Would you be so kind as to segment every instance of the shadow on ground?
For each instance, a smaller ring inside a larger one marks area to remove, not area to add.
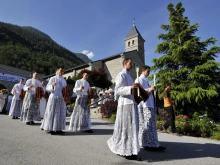
[[[92,122],[91,124],[92,126],[90,127],[97,125],[107,125],[114,126],[114,123],[106,122]],[[66,126],[69,126],[70,122],[68,121],[66,121]]]
[[[112,135],[113,133],[113,129],[91,129],[95,132],[91,133],[81,132],[77,132],[65,131],[65,135],[63,136],[70,136],[83,135],[87,136],[88,135]]]
[[[219,153],[220,149],[220,145],[216,144],[209,143],[201,144],[189,143],[169,142],[160,142],[161,145],[166,147],[167,148],[166,151],[162,152],[154,152],[146,151],[143,149],[142,148],[139,154],[140,156],[144,161],[151,162],[167,161],[172,160],[182,159],[201,158],[209,157],[220,158],[220,154]]]

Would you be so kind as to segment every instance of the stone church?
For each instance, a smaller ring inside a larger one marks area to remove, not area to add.
[[[125,52],[119,53],[102,59],[85,64],[72,68],[65,70],[64,73],[63,77],[68,78],[69,76],[71,77],[75,75],[81,71],[83,69],[93,70],[94,69],[104,68],[104,69],[108,75],[108,79],[114,84],[115,79],[118,73],[123,70],[122,62],[124,58],[131,58],[134,64],[134,65],[130,73],[133,79],[134,80],[135,80],[137,76],[136,71],[136,67],[140,67],[144,65],[145,65],[145,56],[144,43],[145,41],[139,32],[136,26],[134,24],[125,39]],[[51,77],[55,75],[49,75],[44,78],[44,79],[49,80],[50,76]],[[139,74],[140,76],[140,72],[139,70]]]

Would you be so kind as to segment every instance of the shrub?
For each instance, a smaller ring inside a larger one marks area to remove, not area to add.
[[[166,113],[168,112],[162,109],[159,109],[158,112],[157,119],[160,120],[166,120],[168,114]]]
[[[116,118],[116,114],[112,114],[109,120],[112,122],[115,122]]]
[[[68,111],[71,112],[73,111],[75,104],[76,103],[70,103],[72,104],[67,104],[67,106],[66,106]]]
[[[216,124],[216,128],[215,126],[213,133],[212,131],[211,139],[212,138],[219,140],[220,140],[220,124]]]
[[[164,126],[165,121],[163,120],[157,120],[156,123],[157,129],[159,129],[160,130],[162,126],[163,124]]]
[[[199,116],[198,113],[195,113],[191,116],[194,118],[190,119],[189,118],[189,117],[185,115],[180,115],[176,116],[175,125],[176,125],[176,129],[179,134],[188,135],[186,136],[204,137],[211,137],[216,139],[220,139],[220,126],[215,125],[213,122],[210,121],[212,120],[205,115],[203,116]],[[164,120],[161,120],[157,121],[157,128],[161,128],[165,121]],[[168,130],[170,129],[169,127]]]
[[[105,118],[109,118],[113,115],[111,114],[116,114],[117,110],[117,103],[118,105],[117,101],[109,100],[110,101],[106,101],[104,105],[102,105],[100,109],[100,113],[102,114],[102,119],[103,117]]]

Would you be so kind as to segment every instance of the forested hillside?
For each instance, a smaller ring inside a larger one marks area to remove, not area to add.
[[[34,28],[30,27],[23,27],[6,23],[0,22],[0,64],[3,64],[11,66],[30,71],[36,71],[40,73],[45,75],[54,73],[57,67],[62,67],[66,69],[85,63],[82,59],[80,59],[77,55],[63,47],[59,45],[54,41],[46,34]]]

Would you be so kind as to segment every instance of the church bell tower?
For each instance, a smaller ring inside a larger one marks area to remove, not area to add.
[[[139,53],[143,61],[145,61],[145,56],[144,43],[145,41],[141,35],[136,27],[134,21],[133,24],[132,28],[129,32],[125,39],[125,52],[134,51],[132,50],[137,50]]]

